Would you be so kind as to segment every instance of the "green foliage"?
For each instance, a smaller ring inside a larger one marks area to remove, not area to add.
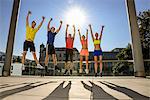
[[[150,59],[150,10],[145,11],[141,12],[140,12],[138,16],[137,17],[138,24],[139,28],[140,37],[142,46],[143,58],[146,59]],[[127,72],[126,74],[130,74],[130,72],[133,73],[133,64],[128,62],[119,62],[115,64],[112,69],[114,74],[116,75]],[[118,59],[121,60],[131,60],[132,58],[132,53],[131,46],[129,43],[128,46],[120,52],[117,56]],[[149,69],[148,68],[145,64],[145,69]]]
[[[133,64],[128,62],[119,62],[115,64],[112,69],[113,70],[113,74],[116,75],[122,75],[120,74],[125,75],[132,75],[133,71]],[[121,52],[117,54],[117,58],[120,60],[131,60],[132,58],[132,53],[131,44],[127,44],[129,45],[121,51]]]
[[[150,59],[150,10],[145,11],[141,12],[140,12],[137,18],[139,29],[141,41],[142,46],[143,56],[145,59]]]
[[[137,18],[139,27],[139,31],[140,35],[142,48],[143,56],[144,59],[150,59],[150,8],[149,10],[142,12],[140,12]],[[150,67],[150,62],[144,62],[145,72],[146,70],[146,75],[150,75],[150,69],[149,65]]]

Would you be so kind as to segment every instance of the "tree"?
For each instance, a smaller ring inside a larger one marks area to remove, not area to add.
[[[142,46],[143,58],[146,59],[150,59],[150,10],[146,11],[140,12],[138,16],[137,17],[138,24],[139,28],[139,30],[141,41]]]
[[[113,70],[113,74],[117,75],[121,74],[126,75],[133,75],[133,63],[125,62],[119,62],[115,64],[112,69]],[[117,54],[117,58],[120,60],[132,60],[133,58],[132,57],[132,53],[131,44],[128,44],[127,47],[122,50],[121,51],[121,52]]]
[[[143,56],[144,59],[150,59],[150,10],[145,11],[141,12],[140,12],[138,16],[137,17],[137,21],[138,23],[140,36],[142,48]],[[112,69],[114,74],[118,74],[123,73],[124,75],[124,73],[128,74],[132,73],[133,75],[133,63],[125,62],[119,62],[115,64]],[[128,46],[120,52],[117,56],[118,59],[121,60],[131,60],[132,58],[132,53],[131,46],[129,43]],[[145,70],[148,75],[150,74],[149,68],[150,64],[150,62],[145,62],[144,64]]]
[[[142,47],[143,57],[145,59],[150,59],[150,8],[149,10],[141,12],[139,14],[137,18],[138,23],[139,27],[139,31],[141,40]],[[150,67],[150,62],[144,62],[145,72],[146,70],[146,75],[150,75],[150,69],[149,65]]]

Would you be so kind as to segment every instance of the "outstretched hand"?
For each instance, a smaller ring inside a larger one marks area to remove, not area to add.
[[[104,26],[101,27],[104,28]]]
[[[50,18],[50,22],[51,21],[54,19]]]
[[[61,19],[60,23],[62,24],[63,22]]]
[[[28,11],[28,14],[31,14],[31,11]]]
[[[43,15],[42,17],[43,21],[45,18]]]
[[[89,24],[89,27],[91,27],[91,24]]]

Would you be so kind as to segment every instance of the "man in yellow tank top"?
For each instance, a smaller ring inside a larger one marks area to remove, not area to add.
[[[26,57],[26,55],[29,48],[31,53],[32,52],[34,59],[37,65],[37,68],[43,68],[39,63],[39,61],[37,59],[35,50],[34,39],[37,32],[39,30],[43,23],[45,18],[43,15],[42,20],[40,24],[36,29],[35,25],[36,27],[36,22],[34,21],[33,20],[31,26],[29,26],[29,16],[31,15],[31,11],[28,11],[28,13],[26,19],[26,37],[23,47],[23,51],[22,56],[23,54],[22,61],[22,68],[24,71],[24,65]]]

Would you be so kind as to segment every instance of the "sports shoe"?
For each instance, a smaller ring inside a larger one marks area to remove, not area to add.
[[[26,65],[22,64],[22,70],[25,70],[25,66]]]
[[[100,73],[100,77],[102,77],[102,73]]]
[[[86,74],[89,74],[89,70],[87,69],[85,69]]]
[[[68,70],[66,69],[64,73],[64,75],[67,75]]]
[[[72,75],[72,70],[70,70],[70,75]]]
[[[44,67],[43,67],[39,64],[37,64],[37,68],[42,69],[44,69]]]
[[[99,76],[97,75],[99,74],[95,73],[95,77]]]
[[[61,70],[56,64],[55,66],[55,70]]]

